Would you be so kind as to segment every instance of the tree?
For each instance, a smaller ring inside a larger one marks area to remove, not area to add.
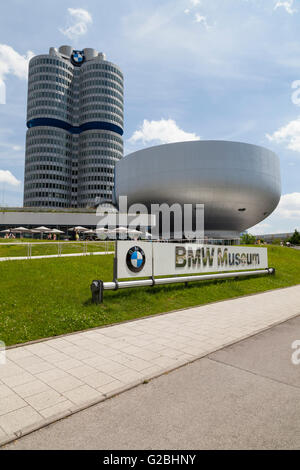
[[[300,234],[297,230],[296,228],[295,231],[291,237],[290,237],[288,241],[292,244],[295,245],[300,245]]]
[[[243,233],[241,237],[241,243],[244,244],[248,245],[251,244],[255,244],[256,240],[256,238],[255,236],[248,233]]]

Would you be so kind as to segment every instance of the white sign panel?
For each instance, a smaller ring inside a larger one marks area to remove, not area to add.
[[[117,278],[120,279],[124,278],[147,277],[152,277],[152,243],[135,241],[117,241],[116,246],[117,270]]]
[[[117,278],[124,278],[177,275],[186,275],[217,272],[250,270],[253,269],[266,269],[268,266],[268,259],[267,248],[198,244],[186,244],[151,242],[127,241],[117,241]]]
[[[158,243],[154,245],[154,276],[190,274],[245,270],[256,269],[264,269],[268,267],[267,249],[263,248],[234,246],[225,246],[197,244],[175,244],[177,243],[164,244]]]

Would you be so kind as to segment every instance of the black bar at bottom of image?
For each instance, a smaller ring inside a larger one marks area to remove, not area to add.
[[[247,464],[256,463],[258,460],[260,464],[264,463],[270,465],[273,458],[276,458],[276,464],[280,463],[280,458],[285,466],[288,457],[294,458],[294,451],[285,452],[268,450],[248,450],[244,451],[226,450],[171,450],[167,451],[147,450],[138,450],[134,451],[124,450],[47,450],[11,450],[5,451],[5,446],[1,449],[0,456],[0,461],[4,469],[4,464],[11,465],[19,461],[22,466],[27,463],[30,464],[31,470],[36,463],[37,467],[44,463],[50,466],[54,465],[60,467],[65,464],[70,466],[74,463],[77,468],[81,465],[86,467],[90,465],[94,466],[88,468],[103,468],[120,466],[127,469],[132,469],[144,466],[152,467],[155,466],[200,466],[216,464],[220,463],[223,467],[226,460],[231,461],[237,460],[241,465],[247,458]]]

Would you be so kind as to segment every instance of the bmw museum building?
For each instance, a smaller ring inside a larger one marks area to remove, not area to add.
[[[170,206],[179,203],[182,207],[186,204],[204,204],[204,222],[205,238],[239,238],[241,232],[257,224],[270,215],[278,205],[281,194],[281,183],[279,157],[274,153],[263,147],[246,143],[225,141],[193,141],[168,144],[148,148],[129,154],[116,163],[114,201],[117,205],[120,196],[126,195],[128,199],[128,206],[138,203],[143,204],[150,210],[152,204],[161,204],[166,203]]]

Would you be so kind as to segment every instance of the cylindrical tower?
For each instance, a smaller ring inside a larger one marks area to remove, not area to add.
[[[24,207],[71,207],[71,188],[70,184],[72,172],[71,150],[72,148],[72,136],[66,131],[62,129],[49,126],[36,126],[27,130],[26,145],[25,182],[24,187]]]
[[[89,49],[88,52],[93,59],[84,63],[80,70],[80,126],[83,131],[79,137],[79,154],[78,171],[79,175],[78,184],[78,206],[83,207],[90,205],[97,199],[111,200],[114,183],[114,165],[123,155],[123,76],[119,68],[110,62],[104,60],[104,55],[100,54],[95,57],[94,51]]]
[[[123,155],[123,75],[117,66],[105,60],[105,55],[89,48],[77,52],[70,46],[62,46],[58,49],[50,48],[49,55],[35,56],[30,62],[29,67],[26,151],[24,193],[24,206],[49,207],[84,207],[94,205],[97,200],[102,199],[111,200],[114,181],[114,165]]]
[[[73,125],[72,118],[73,99],[72,94],[73,65],[63,58],[58,56],[56,51],[52,49],[51,54],[36,56],[30,61],[29,68],[27,115],[26,158],[25,163],[24,206],[51,207],[69,207],[71,203],[71,189],[70,185],[72,169],[71,160],[72,135],[66,130]]]

